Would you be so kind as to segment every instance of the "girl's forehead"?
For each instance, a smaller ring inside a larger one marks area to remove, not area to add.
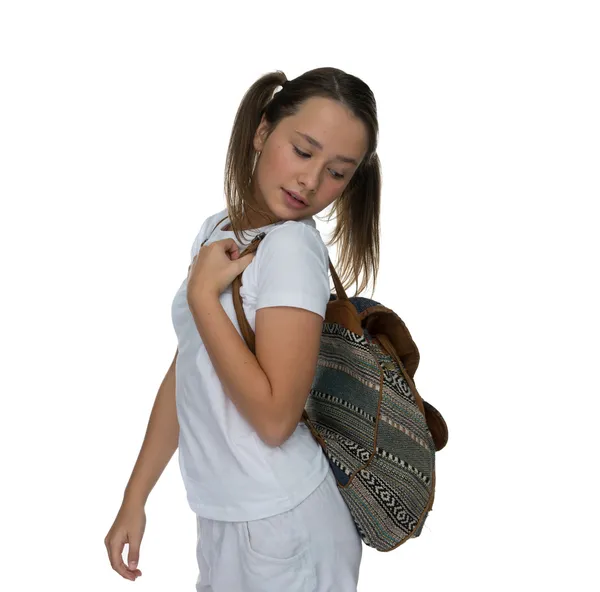
[[[348,107],[339,102],[332,99],[320,97],[311,97],[301,104],[297,112],[293,117],[298,120],[308,120],[349,119],[353,118],[353,115]]]
[[[345,106],[335,100],[320,98],[311,98],[299,108],[298,112],[282,121],[284,130],[300,140],[304,140],[320,150],[337,149],[343,146],[345,154],[350,157],[360,159],[367,148],[367,131],[363,122],[358,118]]]

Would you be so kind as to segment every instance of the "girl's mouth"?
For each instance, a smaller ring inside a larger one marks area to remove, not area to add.
[[[290,194],[287,190],[283,189],[288,204],[295,208],[306,208],[307,206],[305,203],[297,199]]]

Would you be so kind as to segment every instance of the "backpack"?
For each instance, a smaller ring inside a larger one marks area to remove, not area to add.
[[[330,296],[323,325],[316,372],[302,418],[325,454],[336,480],[338,489],[350,512],[362,541],[379,551],[387,552],[420,535],[427,517],[432,510],[435,491],[435,453],[445,447],[448,439],[448,428],[442,415],[419,395],[414,383],[414,376],[420,360],[419,351],[403,321],[395,312],[376,301],[361,297],[348,298],[330,260],[329,267],[336,293]],[[233,301],[239,326],[249,349],[255,354],[255,335],[244,313],[240,293],[241,273],[232,283]],[[259,233],[239,256],[255,252],[266,233]]]

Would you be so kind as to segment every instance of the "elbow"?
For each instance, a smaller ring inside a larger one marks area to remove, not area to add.
[[[280,421],[275,423],[275,422],[265,427],[260,435],[262,441],[267,445],[271,447],[278,447],[284,444],[291,436],[295,430],[296,426],[291,427]]]
[[[261,425],[256,427],[260,439],[267,445],[274,448],[281,446],[290,438],[295,431],[301,419],[295,415],[290,408],[289,403],[281,404],[277,404],[277,401],[282,401],[282,397],[272,396],[271,401],[271,405],[261,413]]]
[[[279,437],[265,434],[260,436],[262,441],[268,446],[274,448],[279,446],[283,444],[283,442]]]
[[[273,429],[269,431],[265,432],[260,436],[262,441],[268,446],[274,448],[282,445],[290,436],[284,436],[278,431]]]

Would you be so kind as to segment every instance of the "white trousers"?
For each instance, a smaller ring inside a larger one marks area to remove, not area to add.
[[[356,592],[362,555],[362,542],[349,511],[337,488],[335,478],[330,470],[326,478],[312,494],[292,510],[268,518],[246,522],[226,522],[207,519],[197,516],[198,539],[197,546],[197,558],[200,571],[196,585],[197,592]]]

